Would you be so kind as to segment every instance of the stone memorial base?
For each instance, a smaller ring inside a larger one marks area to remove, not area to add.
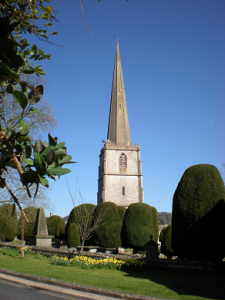
[[[29,245],[33,245],[43,247],[52,247],[52,238],[55,236],[48,236],[50,235],[44,236],[42,235],[38,236],[40,235],[36,235],[32,236],[29,236]]]

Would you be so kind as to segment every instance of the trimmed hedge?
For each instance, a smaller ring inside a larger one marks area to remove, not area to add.
[[[94,214],[95,209],[96,205],[92,204],[87,204],[85,203],[80,205],[79,206],[72,209],[68,218],[67,224],[66,225],[65,232],[67,244],[68,244],[68,226],[69,228],[70,224],[75,223],[77,226],[77,222],[75,214],[76,212],[77,216],[77,217],[79,221],[79,215],[81,215],[80,223],[82,223],[84,219],[81,218],[84,217],[84,218],[88,217],[88,224],[87,229],[91,228],[92,224],[93,224]],[[94,242],[93,238],[90,239],[85,241],[85,246],[87,246],[93,244]],[[86,222],[85,223],[86,225]]]
[[[121,239],[120,234],[121,236],[122,223],[119,215],[117,206],[114,203],[110,202],[105,202],[98,204],[95,210],[95,218],[99,218],[102,214],[102,218],[101,222],[103,225],[97,228],[95,234],[94,239],[95,237],[95,244],[102,247],[114,248],[118,248],[121,244]]]
[[[14,205],[7,204],[0,206],[0,231],[1,239],[2,239],[6,241],[13,241],[17,234],[18,222],[17,216],[17,212],[14,206]]]
[[[122,223],[123,223],[126,212],[126,208],[123,206],[117,206],[118,212]]]
[[[165,229],[163,235],[161,243],[161,252],[169,258],[171,258],[175,255],[174,251],[172,247],[172,226],[170,223]]]
[[[221,260],[225,255],[225,243],[221,242],[221,238],[224,234],[225,228],[225,201],[225,193],[224,184],[219,172],[215,166],[206,164],[200,164],[189,167],[184,173],[178,185],[173,198],[172,227],[172,246],[177,255],[181,258],[184,258],[192,260]]]
[[[75,248],[80,245],[80,238],[78,226],[74,223],[71,223],[68,227],[67,245],[69,248],[73,247]]]
[[[53,240],[54,242],[58,242],[63,239],[61,235],[59,229],[56,234],[56,229],[59,224],[61,224],[62,228],[64,227],[65,229],[65,223],[63,219],[59,216],[55,215],[48,217],[46,221],[47,226],[48,230],[48,234],[54,236]]]
[[[163,228],[160,233],[159,238],[159,242],[161,242],[162,243],[165,232],[167,228],[167,226]]]
[[[134,248],[134,251],[138,251],[142,250],[143,251],[146,243],[150,241],[150,235],[153,235],[153,241],[157,242],[158,238],[158,231],[156,234],[156,228],[158,228],[158,222],[157,213],[155,209],[147,204],[143,203],[134,203],[129,205],[124,218],[124,222],[123,226],[122,235],[124,238],[123,243],[125,247],[129,247]],[[155,212],[156,212],[156,216],[155,217]],[[153,223],[157,222],[157,224]]]
[[[38,214],[38,208],[34,207],[28,207],[24,209],[24,211],[29,221],[28,224],[25,220],[24,225],[24,240],[25,240],[27,244],[29,240],[28,236],[37,234],[37,226],[36,226]],[[23,218],[21,214],[18,225],[18,238],[21,239],[22,237],[22,222]]]

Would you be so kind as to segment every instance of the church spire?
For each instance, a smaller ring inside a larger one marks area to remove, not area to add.
[[[109,119],[108,131],[108,135],[107,139],[113,143],[117,145],[127,145],[131,144],[131,140],[130,133],[128,116],[126,100],[124,85],[122,69],[120,57],[119,45],[117,40],[116,50],[116,54],[115,61],[113,78],[112,89],[111,101]]]

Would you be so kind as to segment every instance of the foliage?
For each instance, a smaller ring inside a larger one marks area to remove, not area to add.
[[[24,212],[29,220],[29,223],[25,222],[24,223],[24,239],[26,242],[27,244],[29,241],[29,236],[31,235],[35,235],[37,232],[36,224],[38,215],[38,208],[34,207],[28,207],[24,209]],[[21,215],[19,220],[18,227],[18,233],[17,235],[19,239],[22,239],[22,224],[23,216]]]
[[[161,252],[166,256],[169,258],[171,258],[174,254],[175,256],[172,246],[172,225],[170,224],[166,227],[165,228],[161,242]]]
[[[123,206],[117,206],[118,211],[122,224],[125,216],[126,210],[127,209]]]
[[[156,210],[147,204],[143,203],[134,203],[130,204],[126,212],[123,225],[123,236],[125,239],[123,242],[125,247],[130,247],[135,248],[135,252],[136,251],[144,250],[145,245],[150,239],[150,235],[153,235],[153,239],[156,243],[158,239],[158,233],[155,237],[155,227],[154,222],[156,222],[155,217],[153,217],[153,213],[154,215]]]
[[[57,224],[55,233],[55,237],[59,240],[62,241],[60,240],[65,240],[66,236],[65,235],[65,226],[66,228],[65,221],[63,225],[62,223]]]
[[[159,236],[159,241],[162,242],[165,232],[167,228],[167,226],[163,228],[162,229]]]
[[[51,5],[46,4],[50,0],[34,0],[30,1],[16,0],[2,0],[0,6],[0,26],[1,30],[0,37],[0,99],[7,94],[12,94],[14,98],[21,107],[22,112],[16,119],[13,128],[5,123],[6,127],[5,129],[0,122],[0,188],[6,187],[9,192],[23,214],[24,213],[18,199],[13,193],[6,181],[3,173],[9,168],[13,168],[17,169],[19,175],[23,186],[26,190],[30,198],[32,197],[28,186],[36,183],[37,187],[34,198],[38,191],[38,187],[40,183],[44,186],[48,186],[47,176],[52,179],[55,179],[55,175],[62,175],[67,174],[71,170],[62,168],[65,163],[71,163],[71,156],[66,154],[65,143],[57,143],[57,138],[53,139],[49,134],[49,143],[38,140],[34,145],[28,136],[30,129],[29,125],[23,119],[30,114],[37,114],[41,113],[33,106],[39,102],[43,94],[43,85],[33,86],[28,82],[21,79],[24,74],[32,74],[36,73],[36,75],[45,74],[41,67],[42,66],[32,67],[27,60],[36,60],[49,59],[51,55],[46,55],[43,50],[39,49],[35,44],[30,48],[26,39],[21,37],[25,33],[33,34],[43,40],[48,40],[49,35],[53,35],[57,32],[48,33],[44,27],[49,27],[55,19],[54,11]],[[44,21],[43,26],[36,23]],[[20,90],[15,86],[20,83]],[[1,111],[5,109],[2,105]]]
[[[67,237],[67,244],[69,248],[74,247],[76,247],[80,245],[80,239],[79,230],[78,226],[74,223],[72,223],[68,226]]]
[[[91,239],[94,233],[96,224],[93,224],[95,205],[93,204],[88,204],[85,203],[73,208],[70,213],[67,223],[66,228],[66,234],[68,228],[70,224],[74,223],[78,226],[81,240],[82,243],[87,242],[84,244],[88,245],[92,243],[92,239]],[[90,242],[88,244],[87,240],[88,241]]]
[[[182,257],[195,260],[221,260],[225,255],[225,247],[224,243],[218,243],[225,230],[225,222],[224,218],[225,210],[225,191],[223,181],[216,167],[212,165],[204,164],[200,164],[189,167],[184,173],[177,187],[173,197],[172,228],[172,246],[177,255],[182,258]]]
[[[159,231],[159,227],[158,216],[157,211],[155,207],[151,206],[152,213],[153,227],[154,232],[153,235],[153,239],[156,243],[158,240]]]
[[[18,221],[17,217],[17,213],[14,205],[7,204],[0,206],[0,233],[3,238],[4,235],[4,240],[7,241],[11,241],[16,237],[17,231]]]
[[[120,237],[122,225],[118,211],[117,207],[114,203],[110,202],[105,202],[98,204],[95,210],[95,218],[96,220],[99,216],[103,216],[101,222],[102,225],[96,229],[95,236],[95,241],[96,245],[103,247],[109,247],[109,248],[113,247],[118,248],[121,244],[121,237]]]
[[[65,223],[63,219],[59,216],[55,215],[48,217],[46,221],[48,230],[48,234],[54,236],[53,241],[60,241],[61,234],[60,236],[60,230],[58,230],[58,236],[56,233],[57,226],[60,224],[65,227]]]
[[[123,259],[119,260],[115,258],[111,257],[102,259],[94,259],[90,257],[84,256],[76,256],[73,258],[69,259],[66,257],[60,257],[56,255],[52,257],[52,263],[56,265],[61,265],[68,266],[70,265],[75,267],[79,267],[83,269],[98,269],[117,270],[115,269],[121,270],[123,267],[132,268],[135,266],[136,268],[144,266],[146,263],[144,262],[132,259]]]
[[[50,101],[42,101],[37,102],[36,107],[41,113],[34,113],[24,116],[23,120],[30,126],[29,136],[33,141],[37,137],[41,138],[41,132],[45,131],[53,130],[57,128],[57,122],[55,113],[56,113]],[[18,102],[15,99],[12,94],[6,93],[1,95],[0,109],[1,119],[1,126],[10,130],[14,130],[18,129],[17,119],[22,113],[22,109]],[[19,178],[17,169],[7,167],[7,171],[2,174],[13,193],[19,200],[22,207],[29,206],[33,206],[33,199],[30,199],[23,187]],[[43,186],[39,185],[38,193],[35,199],[35,207],[40,207],[41,206],[51,211],[52,209],[50,200],[49,195],[49,189],[47,189]],[[36,86],[42,84],[46,85],[47,83],[42,74],[39,78],[36,74],[25,74],[22,76],[23,81],[29,81],[30,84]],[[10,204],[14,203],[14,201],[10,195],[7,189],[2,189],[0,196],[0,202]],[[31,194],[35,194],[36,185],[35,183],[29,187]],[[20,89],[19,83],[13,87],[16,90]]]

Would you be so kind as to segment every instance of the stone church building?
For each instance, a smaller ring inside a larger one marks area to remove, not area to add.
[[[111,100],[110,109],[107,140],[101,150],[100,157],[97,202],[100,203],[109,201],[121,206],[128,207],[131,203],[144,202],[144,194],[142,180],[142,170],[140,156],[140,149],[138,144],[132,145],[131,140],[126,100],[122,69],[118,41],[117,43],[116,48],[116,53],[113,77]]]

